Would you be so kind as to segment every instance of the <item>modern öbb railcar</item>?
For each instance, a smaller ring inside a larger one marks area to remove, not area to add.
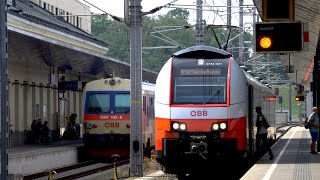
[[[155,102],[155,127],[156,141],[155,151],[157,160],[164,168],[167,172],[178,173],[191,171],[194,166],[198,166],[202,162],[213,162],[217,159],[234,159],[252,156],[255,151],[255,137],[256,131],[255,122],[256,118],[255,109],[256,106],[261,106],[265,115],[271,126],[268,130],[268,137],[274,140],[276,136],[275,131],[275,104],[274,99],[275,95],[273,90],[242,69],[229,53],[223,50],[211,47],[201,45],[184,49],[173,54],[160,71],[156,81]]]

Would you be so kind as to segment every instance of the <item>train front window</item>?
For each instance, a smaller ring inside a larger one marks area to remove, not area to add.
[[[88,112],[93,112],[98,114],[101,113],[106,113],[110,112],[110,95],[108,94],[90,94],[88,98],[89,99],[88,104]]]
[[[229,59],[183,59],[175,58],[173,61],[173,78],[172,83],[173,91],[173,104],[226,104],[227,87],[227,83],[228,67]]]
[[[130,112],[130,94],[116,94],[115,96],[115,100],[114,109],[115,113],[124,113],[126,114]]]

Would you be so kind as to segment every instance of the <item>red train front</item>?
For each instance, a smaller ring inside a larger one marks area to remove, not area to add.
[[[209,162],[217,158],[224,159],[234,159],[245,156],[254,151],[254,134],[256,130],[253,124],[253,112],[254,106],[259,105],[271,110],[270,102],[262,99],[272,95],[272,91],[267,87],[247,75],[229,53],[222,50],[206,46],[195,46],[180,51],[174,54],[168,61],[161,70],[158,76],[156,84],[155,103],[156,158],[159,163],[165,168],[166,172],[178,173],[182,170],[187,171],[203,161]]]
[[[86,85],[83,92],[84,104],[84,119],[85,131],[83,135],[84,146],[88,157],[100,160],[109,159],[115,154],[119,155],[122,158],[128,158],[130,155],[130,95],[131,83],[129,79],[115,77],[115,78],[100,79],[89,82]],[[154,97],[154,84],[147,83],[143,82],[142,85],[143,109],[142,130],[144,150],[144,154],[150,154],[150,152],[154,147],[154,113],[153,109],[154,107],[153,103]]]

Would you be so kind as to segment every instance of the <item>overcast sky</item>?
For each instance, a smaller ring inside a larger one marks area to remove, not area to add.
[[[203,11],[203,18],[207,24],[215,24],[217,25],[226,24],[226,7],[207,7],[210,6],[226,6],[228,0],[203,0],[203,9],[206,10],[212,9],[219,10],[219,15],[210,11]],[[106,12],[116,16],[123,17],[124,13],[124,0],[78,0],[90,6],[86,1],[103,10]],[[146,12],[158,6],[164,5],[168,3],[173,2],[173,0],[142,0],[142,12]],[[232,25],[239,26],[239,13],[239,8],[232,8]],[[196,24],[196,13],[195,6],[183,6],[189,8],[190,16],[190,21],[189,19],[190,24]],[[181,5],[196,5],[196,0],[177,0],[172,4]],[[245,15],[244,18],[244,24],[251,23],[252,21],[252,16]],[[153,15],[158,15],[167,12],[173,8],[164,8]],[[98,8],[91,7],[91,11],[95,13],[104,13],[97,9]],[[244,5],[253,5],[252,0],[244,0]],[[238,6],[239,4],[238,0],[232,0],[232,6]]]

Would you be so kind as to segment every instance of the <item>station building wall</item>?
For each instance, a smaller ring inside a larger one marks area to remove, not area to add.
[[[87,32],[91,34],[91,16],[80,16],[83,15],[89,15],[91,14],[90,9],[90,7],[76,0],[30,0],[33,2],[48,11],[56,15],[63,15],[63,19]]]
[[[9,114],[9,146],[20,145],[30,143],[29,137],[31,130],[31,124],[34,119],[42,119],[43,122],[48,120],[49,128],[52,133],[52,135],[56,137],[66,126],[66,121],[65,117],[71,115],[71,113],[75,113],[78,115],[76,120],[78,124],[82,124],[83,103],[82,94],[82,86],[76,91],[66,90],[64,96],[64,101],[61,91],[58,90],[57,83],[51,84],[49,82],[49,75],[52,71],[48,66],[32,63],[27,63],[16,61],[9,61],[8,70],[9,82],[8,86]],[[65,73],[69,80],[77,80],[79,77],[74,74],[70,71]],[[57,81],[59,79],[58,71],[56,68],[54,76]],[[82,77],[84,81],[89,81],[93,78]]]

